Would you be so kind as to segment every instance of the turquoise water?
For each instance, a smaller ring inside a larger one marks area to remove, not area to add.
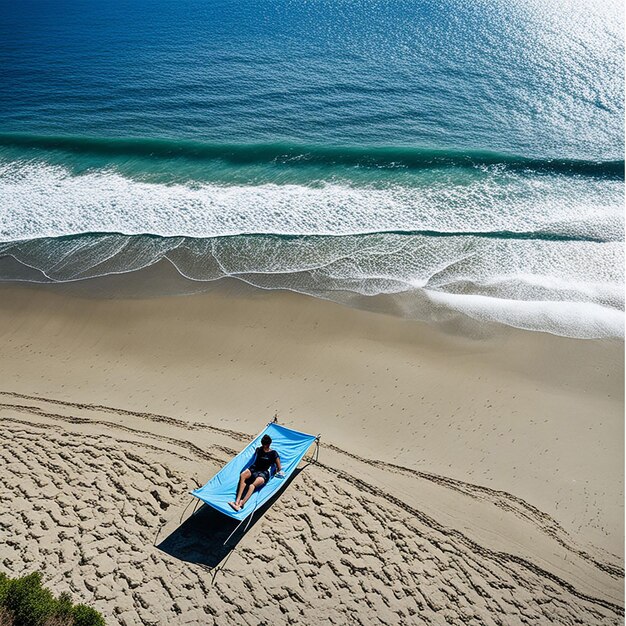
[[[623,12],[620,2],[419,2],[359,0],[180,2],[146,1],[101,3],[72,0],[58,4],[29,0],[0,5],[0,279],[62,282],[136,270],[166,259],[189,281],[208,284],[230,275],[263,288],[289,289],[348,303],[380,295],[411,294],[402,315],[436,322],[459,315],[582,338],[623,334],[624,65]]]

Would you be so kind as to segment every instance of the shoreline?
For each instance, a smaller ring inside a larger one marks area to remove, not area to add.
[[[384,497],[392,509],[402,502],[409,520],[427,519],[458,534],[449,535],[453,553],[459,536],[496,554],[512,554],[567,583],[586,597],[623,606],[623,341],[569,339],[506,328],[487,337],[471,339],[439,330],[425,324],[353,309],[291,293],[213,293],[145,299],[106,299],[69,293],[68,288],[0,284],[0,336],[4,347],[0,367],[3,421],[14,430],[48,428],[84,443],[111,436],[116,450],[126,439],[164,447],[165,467],[182,471],[177,480],[205,482],[219,465],[171,456],[183,440],[211,451],[222,445],[233,452],[278,412],[282,423],[306,432],[322,433],[321,463],[338,482],[335,486],[305,472],[266,515],[284,525],[282,501],[301,497],[302,514],[310,514],[310,498],[341,509],[341,488],[357,499]],[[320,538],[308,536],[303,544],[315,552]],[[253,546],[260,533],[256,532],[241,543]],[[361,538],[349,530],[345,539],[359,544]],[[315,513],[323,524],[325,506]],[[361,493],[358,480],[373,491]],[[169,496],[170,511],[180,505]],[[407,562],[420,562],[416,552]]]
[[[602,234],[604,221],[584,239],[575,234],[543,234],[542,227],[527,226],[524,230],[453,231],[425,230],[336,235],[239,234],[208,237],[168,236],[95,232],[0,243],[0,281],[56,284],[59,290],[110,289],[112,298],[122,295],[150,297],[224,290],[215,284],[232,280],[263,291],[290,291],[372,312],[392,313],[403,318],[457,328],[464,326],[463,333],[484,333],[485,327],[501,325],[573,338],[624,340],[623,286],[621,233]]]

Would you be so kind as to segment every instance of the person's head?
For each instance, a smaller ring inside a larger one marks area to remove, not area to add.
[[[264,435],[261,441],[262,447],[265,449],[269,449],[269,448],[271,444],[272,440],[270,436],[266,434],[267,435]]]

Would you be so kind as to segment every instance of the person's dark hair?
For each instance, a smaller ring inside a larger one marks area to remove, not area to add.
[[[261,443],[263,446],[270,445],[272,441],[272,440],[270,436],[266,434],[267,435],[264,435],[261,441]]]

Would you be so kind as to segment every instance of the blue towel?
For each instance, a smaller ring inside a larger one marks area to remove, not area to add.
[[[311,445],[317,438],[313,435],[299,432],[271,422],[242,452],[236,456],[202,487],[192,491],[192,495],[229,517],[239,520],[243,520],[255,510],[259,508],[282,488],[286,483],[288,478],[295,469]],[[279,455],[284,478],[272,476],[269,482],[255,492],[240,511],[234,511],[227,503],[235,500],[241,472],[253,463],[256,448],[260,446],[261,439],[266,433],[272,438],[271,448],[277,451]]]

